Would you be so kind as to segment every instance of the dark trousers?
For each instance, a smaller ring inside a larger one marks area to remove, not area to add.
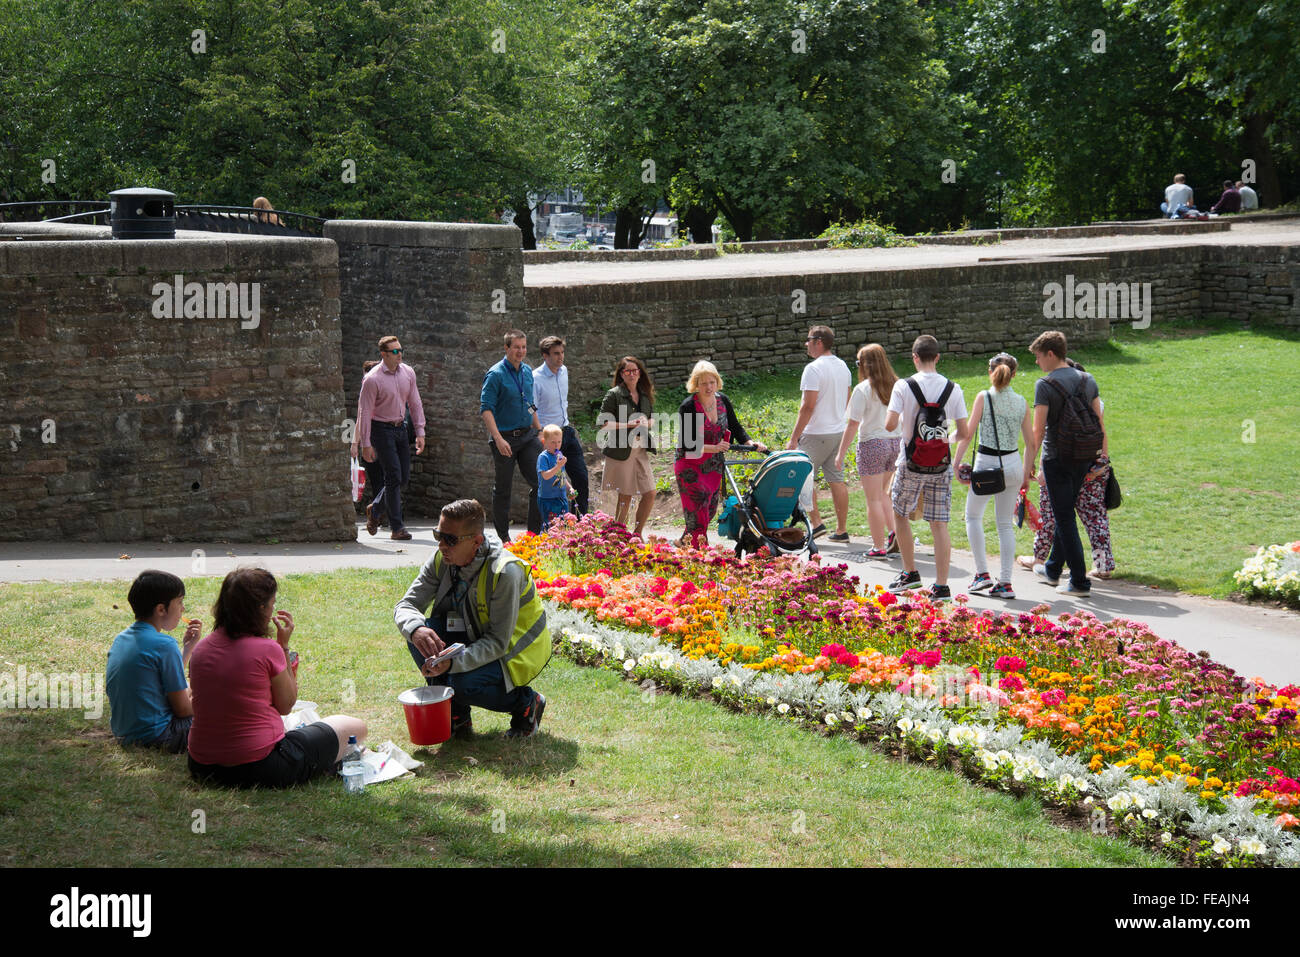
[[[453,719],[457,724],[469,718],[471,706],[514,715],[520,714],[532,701],[533,692],[530,686],[518,687],[507,693],[501,661],[493,661],[467,672],[453,674],[448,672],[425,681],[430,685],[451,687],[455,693],[452,699],[451,708]],[[408,649],[417,665],[422,667],[425,659],[415,646],[408,642]]]
[[[1042,465],[1045,484],[1056,520],[1052,549],[1044,566],[1048,577],[1055,579],[1060,577],[1063,565],[1069,565],[1071,584],[1080,588],[1088,588],[1087,566],[1076,520],[1076,501],[1092,463],[1088,461],[1077,463],[1052,459],[1043,459]]]
[[[495,466],[495,480],[492,503],[493,523],[498,536],[503,543],[509,540],[509,517],[512,481],[515,464],[530,488],[527,527],[530,532],[541,533],[541,522],[536,497],[538,484],[536,461],[542,450],[535,430],[529,428],[501,432],[513,451],[510,457],[500,455],[494,441],[488,440]]]
[[[404,528],[401,499],[401,489],[410,479],[410,446],[405,425],[400,423],[395,426],[379,421],[371,421],[371,442],[382,470],[383,487],[372,500],[372,515],[387,514],[390,528],[395,532]]]
[[[589,483],[588,472],[582,447],[575,429],[571,425],[563,427],[563,435],[561,451],[567,458],[564,470],[567,474],[573,487],[577,493],[577,503],[580,514],[587,514],[589,510]]]

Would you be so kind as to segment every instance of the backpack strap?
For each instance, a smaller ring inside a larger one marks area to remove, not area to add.
[[[946,404],[951,395],[955,384],[950,380],[945,380],[947,384],[935,403],[942,408],[946,407]]]
[[[927,401],[918,385],[912,377],[908,377],[906,381],[919,406],[923,407]]]

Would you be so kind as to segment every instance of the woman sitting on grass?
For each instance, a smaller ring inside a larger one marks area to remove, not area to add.
[[[350,735],[363,742],[367,729],[363,720],[338,714],[286,734],[281,716],[289,713],[297,699],[297,679],[288,664],[288,641],[295,627],[290,612],[274,610],[278,582],[270,572],[260,568],[238,568],[226,575],[213,608],[214,630],[195,647],[190,666],[194,718],[189,740],[189,769],[199,783],[244,787],[289,787],[333,771],[344,752]],[[273,622],[277,637],[268,637]]]

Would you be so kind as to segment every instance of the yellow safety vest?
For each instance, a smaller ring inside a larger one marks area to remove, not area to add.
[[[490,598],[487,580],[491,577],[493,589],[508,564],[515,563],[522,567],[525,581],[514,629],[505,655],[500,659],[515,687],[527,686],[544,668],[552,655],[552,643],[541,599],[533,582],[527,563],[503,548],[493,560],[490,577],[486,568],[480,569],[476,591],[476,607],[480,634],[490,626]],[[435,573],[440,579],[443,567],[442,553],[435,555]]]

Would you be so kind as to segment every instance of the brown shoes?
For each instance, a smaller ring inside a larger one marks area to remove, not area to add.
[[[373,503],[366,506],[365,510],[366,518],[366,529],[369,535],[373,536],[377,534],[379,524],[378,520],[373,513]]]
[[[393,540],[406,541],[411,540],[412,536],[411,533],[404,528],[392,531],[391,538]]]

